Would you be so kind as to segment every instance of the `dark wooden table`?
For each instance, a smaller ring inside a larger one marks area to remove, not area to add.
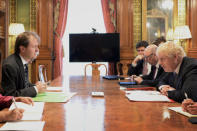
[[[180,106],[180,103],[138,102],[132,102],[127,99],[124,92],[119,89],[118,81],[114,80],[105,80],[101,79],[97,80],[90,78],[92,77],[73,76],[68,78],[59,78],[53,81],[52,85],[60,86],[63,85],[65,89],[74,92],[78,93],[73,97],[66,103],[46,103],[45,105],[43,119],[46,122],[44,128],[45,131],[64,131],[62,130],[71,131],[104,131],[102,130],[111,131],[174,131],[176,130],[181,131],[192,131],[197,130],[197,125],[194,125],[188,122],[188,118],[182,115],[176,113],[167,109],[167,107],[172,106]],[[104,91],[105,97],[92,97],[91,94],[92,91]]]

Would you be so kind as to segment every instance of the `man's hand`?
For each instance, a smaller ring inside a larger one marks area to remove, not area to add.
[[[135,80],[134,80],[137,76],[136,75],[132,75],[131,77],[130,75],[130,79],[133,83]]]
[[[188,110],[188,106],[191,105],[195,104],[194,103],[194,101],[190,99],[184,99],[184,101],[183,101],[181,106],[182,106],[183,111],[190,112]]]
[[[32,98],[28,97],[15,97],[15,100],[18,102],[22,102],[30,105],[34,105]]]
[[[38,93],[40,93],[45,92],[47,88],[47,84],[46,83],[38,82],[36,83],[36,87],[38,91]]]
[[[169,86],[170,85],[166,85],[162,87],[161,92],[162,94],[168,96],[167,91],[171,91],[176,89]]]
[[[136,65],[138,61],[143,59],[145,57],[143,55],[140,55],[136,56],[132,63],[133,64],[135,64]]]
[[[144,79],[140,77],[135,75],[131,75],[133,76],[130,76],[130,80],[133,82],[137,82],[137,84],[140,84],[143,80]]]
[[[136,80],[137,84],[140,84],[143,80],[143,78],[139,77],[135,77],[134,80],[135,82]]]
[[[193,103],[195,104],[189,105],[187,107],[187,112],[191,113],[189,114],[197,115],[197,103]]]

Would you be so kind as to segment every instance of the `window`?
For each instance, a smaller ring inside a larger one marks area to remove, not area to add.
[[[63,75],[84,75],[84,69],[86,64],[90,64],[88,63],[69,63],[69,33],[88,33],[92,32],[92,28],[94,28],[100,33],[104,33],[106,32],[104,23],[102,10],[101,1],[99,0],[70,0],[68,4],[68,14],[67,19],[66,30],[63,39],[64,54],[63,65]],[[105,70],[102,66],[100,69],[101,71],[101,75],[103,75],[105,74]],[[87,74],[87,75],[91,75],[91,67],[88,67]],[[107,66],[107,63],[103,63],[106,64]]]

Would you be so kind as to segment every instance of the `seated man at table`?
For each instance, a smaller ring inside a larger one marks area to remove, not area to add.
[[[147,46],[148,46],[148,42],[144,41],[141,41],[137,43],[136,46],[137,53],[138,55],[136,56],[128,70],[128,73],[127,73],[129,76],[134,75],[146,75],[150,73],[150,68],[151,68],[150,64],[149,64],[143,59],[144,57],[144,51]]]
[[[2,70],[2,87],[3,91],[2,93],[3,95],[16,96],[27,96],[32,97],[36,96],[36,94],[40,92],[44,92],[46,88],[46,85],[40,82],[36,83],[36,85],[32,84],[29,82],[28,71],[28,64],[33,62],[32,61],[36,58],[39,53],[39,49],[38,46],[40,42],[40,38],[39,37],[36,33],[32,32],[24,32],[20,34],[19,34],[17,38],[16,37],[15,48],[15,53],[9,56],[3,61]]]
[[[189,112],[190,114],[197,115],[197,102],[192,101],[194,100],[189,99],[185,99],[182,103],[182,107],[183,111]]]
[[[197,60],[192,58],[186,57],[185,53],[182,47],[172,42],[167,42],[165,43],[160,45],[158,48],[156,53],[159,61],[159,63],[163,68],[165,72],[173,72],[173,74],[176,74],[174,80],[173,87],[169,86],[164,87],[161,89],[161,93],[178,102],[182,102],[185,98],[185,92],[188,96],[188,97],[195,101],[197,101],[197,76]]]
[[[1,109],[0,113],[0,122],[10,121],[14,121],[19,120],[22,118],[24,110],[19,108],[16,108],[12,110],[6,110],[8,109],[2,110],[2,109],[7,108],[11,105],[13,101],[12,102],[13,97],[11,96],[2,96],[0,93],[0,111]],[[23,102],[24,103],[33,105],[33,102],[31,98],[27,97],[15,97],[15,101],[19,102]]]
[[[140,77],[141,76],[134,76],[134,74],[131,78],[131,79],[135,79],[133,80],[135,81],[139,84],[152,86],[156,86],[160,80],[165,74],[163,69],[158,63],[158,59],[156,55],[157,46],[155,45],[149,45],[145,50],[144,54],[144,58],[145,58],[147,62],[151,64],[151,71],[149,75],[144,75]]]

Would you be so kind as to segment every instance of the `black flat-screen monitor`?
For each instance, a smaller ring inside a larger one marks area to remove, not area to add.
[[[84,33],[80,34],[69,34],[69,61],[72,62],[116,62],[120,60],[120,42],[119,33]]]

